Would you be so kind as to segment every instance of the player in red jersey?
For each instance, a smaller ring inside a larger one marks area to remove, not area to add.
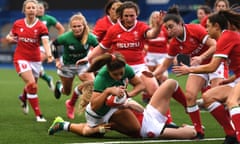
[[[238,30],[240,29],[240,14],[237,13],[230,10],[222,10],[209,16],[207,23],[207,31],[211,37],[217,40],[217,47],[212,59],[210,63],[203,65],[194,67],[180,66],[175,66],[173,70],[179,75],[190,73],[210,73],[216,70],[223,60],[228,62],[230,70],[232,70],[234,74],[234,79],[222,81],[223,85],[212,88],[203,94],[204,105],[210,112],[219,123],[223,127],[226,134],[226,138],[224,143],[240,143],[240,122],[239,124],[240,114],[239,100],[240,92],[240,82],[239,84],[240,76],[240,36],[238,31],[233,31],[233,29]],[[230,112],[228,112],[224,107],[225,104]],[[231,125],[230,119],[235,127]]]
[[[107,33],[104,38],[98,46],[94,48],[92,52],[88,56],[88,60],[90,61],[96,56],[106,52],[118,52],[122,54],[126,60],[129,65],[133,68],[138,77],[140,76],[145,85],[147,93],[151,96],[157,88],[158,84],[155,78],[150,78],[142,75],[142,71],[149,71],[149,70],[145,63],[143,50],[144,48],[144,40],[157,37],[159,33],[162,22],[163,16],[164,18],[165,13],[161,11],[154,20],[151,28],[145,23],[137,20],[137,16],[139,15],[139,8],[137,4],[133,2],[129,1],[125,1],[117,10],[117,12],[119,19],[117,23],[108,29]]]
[[[164,18],[164,22],[167,29],[169,36],[173,38],[170,43],[168,51],[168,55],[161,66],[156,69],[153,73],[156,76],[160,75],[161,76],[164,71],[173,63],[174,57],[180,54],[187,54],[191,59],[190,65],[195,66],[208,63],[211,59],[212,55],[216,48],[216,41],[209,37],[205,29],[201,26],[197,24],[183,24],[182,18],[178,15],[173,14],[169,14]],[[207,81],[211,81],[211,88],[219,84],[217,83],[225,77],[224,64],[223,62],[219,67],[214,73],[208,74],[189,74],[186,85],[186,90],[185,95],[187,99],[187,104],[186,111],[188,112],[193,124],[195,127],[198,134],[196,138],[200,139],[204,138],[204,132],[202,128],[200,116],[199,109],[198,105],[196,105],[196,101],[199,91],[209,82]]]
[[[161,64],[166,56],[167,56],[168,42],[169,39],[167,31],[165,27],[163,26],[162,25],[161,30],[157,37],[153,39],[150,39],[146,40],[145,46],[146,50],[146,56],[145,58],[146,64],[148,67],[150,71],[154,71],[158,65],[162,65]],[[156,15],[160,14],[159,13],[159,11],[153,11],[151,15],[150,16],[149,21],[149,25],[151,28],[153,19],[155,19]],[[158,78],[159,84],[168,78],[168,73],[166,70],[163,75],[164,76],[159,79]]]
[[[37,81],[40,73],[41,67],[40,50],[39,45],[41,40],[46,51],[48,58],[48,62],[51,62],[53,59],[50,49],[49,44],[48,31],[45,25],[41,22],[40,22],[36,16],[37,12],[37,6],[38,2],[35,0],[25,0],[23,4],[23,13],[25,14],[25,18],[20,19],[15,21],[12,28],[10,32],[6,37],[9,42],[15,42],[17,45],[14,55],[13,61],[17,72],[22,79],[24,81],[25,85],[22,96],[18,97],[22,103],[22,106],[25,113],[28,113],[27,99],[35,112],[37,122],[45,122],[46,120],[42,115],[39,105],[39,101],[37,93],[38,88]]]
[[[153,72],[156,68],[157,66],[161,65],[164,59],[167,55],[168,39],[169,39],[168,36],[167,32],[164,26],[163,27],[162,25],[161,30],[157,37],[153,39],[147,39],[144,45],[146,54],[145,59],[146,65],[148,66],[149,70]],[[152,27],[152,22],[156,17],[159,13],[159,11],[153,11],[150,16],[149,19],[149,26]],[[158,79],[158,83],[160,84],[165,80],[168,78],[168,71],[166,70],[161,78]],[[143,92],[142,97],[143,102],[147,103],[150,100],[151,96],[150,96],[145,92]]]
[[[123,3],[119,0],[109,0],[105,7],[105,13],[106,15],[99,19],[97,21],[94,27],[93,28],[93,34],[95,34],[96,35],[99,42],[102,41],[102,40],[106,34],[107,30],[113,25],[117,22],[118,16],[117,18],[116,9]]]

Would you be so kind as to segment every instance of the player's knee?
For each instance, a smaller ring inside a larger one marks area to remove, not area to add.
[[[239,104],[237,100],[228,98],[226,101],[226,106],[227,104],[228,109],[232,109],[233,107],[237,107]]]
[[[38,87],[36,83],[34,82],[30,83],[28,83],[26,87],[27,93],[32,94],[36,94],[38,89]]]

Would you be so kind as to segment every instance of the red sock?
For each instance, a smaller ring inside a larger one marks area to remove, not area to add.
[[[74,90],[73,93],[69,103],[71,106],[74,106],[77,100],[78,100],[79,94],[77,94]]]
[[[151,95],[150,95],[146,92],[144,91],[142,94],[142,100],[147,103],[150,101],[151,97]]]
[[[178,86],[177,90],[174,92],[172,97],[181,104],[182,104],[185,108],[187,104],[186,103],[186,99],[184,93],[183,93],[181,88]]]
[[[201,122],[200,113],[199,109],[197,105],[196,105],[192,107],[187,107],[187,111],[195,128],[195,129],[198,133],[202,133],[202,134],[204,133]]]
[[[170,109],[168,109],[168,112],[167,110],[166,115],[167,119],[166,124],[169,124],[173,122],[173,119],[172,118]]]
[[[28,98],[29,102],[31,106],[34,111],[35,115],[37,116],[41,115],[41,112],[39,106],[39,102],[38,97],[33,97],[35,98]]]
[[[211,104],[208,108],[210,111],[210,112],[218,122],[223,128],[226,134],[227,135],[231,136],[235,136],[235,131],[230,122],[230,118],[229,115],[225,109],[223,105],[217,102],[215,102]]]
[[[201,93],[203,93],[207,91],[207,90],[211,88],[211,86],[209,85],[201,89]]]
[[[239,143],[240,141],[240,121],[239,123],[240,117],[240,107],[236,107],[238,108],[234,108],[230,110],[232,121],[234,125],[236,133],[236,136]]]

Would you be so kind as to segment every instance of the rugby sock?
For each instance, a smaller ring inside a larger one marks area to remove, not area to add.
[[[201,93],[203,93],[207,91],[207,90],[211,88],[211,86],[209,85],[201,89]]]
[[[27,94],[28,99],[31,106],[34,111],[35,115],[37,116],[41,115],[41,112],[39,106],[39,102],[38,98],[36,94]]]
[[[169,108],[168,111],[167,110],[166,115],[167,119],[166,124],[171,124],[173,121],[171,114],[171,112]]]
[[[213,103],[207,108],[208,110],[218,122],[223,128],[226,134],[226,135],[231,136],[235,136],[235,131],[231,124],[230,119],[228,112],[227,112],[222,104],[218,102],[215,102]]]
[[[42,79],[48,82],[51,80],[50,76],[49,76],[44,72],[42,72],[42,74],[40,76]]]
[[[230,110],[230,114],[232,119],[232,121],[234,125],[236,133],[236,136],[239,143],[240,141],[240,121],[239,123],[240,117],[240,107],[235,107]]]
[[[81,93],[80,91],[79,93],[78,86],[76,86],[74,90],[71,98],[69,102],[70,105],[73,106],[74,106],[77,101],[79,96]]]
[[[184,93],[183,93],[181,88],[178,86],[177,90],[174,92],[172,97],[186,108],[187,103],[186,105],[186,99]]]
[[[148,104],[151,98],[151,95],[150,95],[145,91],[143,92],[142,93],[142,98],[143,102],[147,104],[147,102]]]
[[[205,134],[204,133],[201,122],[200,113],[198,105],[193,105],[195,106],[187,107],[187,111],[195,128],[195,130],[199,133]]]
[[[65,121],[63,122],[63,126],[62,130],[69,131],[70,131],[70,122]]]

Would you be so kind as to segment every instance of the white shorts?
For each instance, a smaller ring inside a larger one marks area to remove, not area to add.
[[[167,56],[167,54],[161,53],[155,53],[147,52],[147,54],[145,58],[146,65],[151,66],[156,66],[163,63],[164,60]]]
[[[208,85],[210,81],[216,78],[224,78],[222,79],[226,78],[226,73],[224,65],[224,62],[221,62],[221,63],[215,72],[211,73],[200,74],[196,74],[190,73],[190,75],[196,75],[201,77],[206,80],[207,83],[205,84]]]
[[[167,121],[167,117],[162,114],[157,110],[149,104],[148,104],[145,109],[143,115],[142,125],[141,129],[140,134],[143,138],[158,138],[160,136],[164,129],[166,121]]]
[[[94,127],[100,124],[107,123],[109,122],[109,120],[114,113],[119,109],[117,108],[111,108],[108,113],[107,112],[104,116],[100,116],[93,111],[92,112],[91,105],[90,103],[89,103],[86,108],[85,112],[85,116],[87,123],[90,127]]]
[[[31,70],[35,78],[38,78],[40,74],[41,70],[42,63],[40,62],[34,62],[23,60],[16,60],[18,61],[14,61],[14,63],[17,73],[20,74],[27,71]]]
[[[149,71],[149,70],[146,64],[139,64],[137,65],[131,65],[131,66],[133,69],[136,75],[140,77],[141,76],[143,71]]]
[[[239,84],[240,81],[240,77],[236,79],[232,82],[227,84],[228,86],[232,87],[232,88],[236,86],[238,82]]]
[[[83,64],[78,66],[74,65],[64,65],[62,62],[62,69],[58,69],[57,72],[57,74],[64,77],[71,78],[75,76],[75,75],[79,75],[86,72],[89,66],[89,63]]]

